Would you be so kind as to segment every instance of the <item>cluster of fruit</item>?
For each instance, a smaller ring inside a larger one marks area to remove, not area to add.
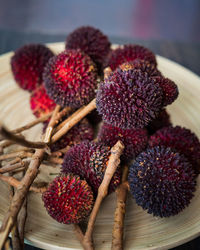
[[[121,181],[121,174],[124,163],[129,164],[129,171],[128,180],[132,196],[141,207],[156,216],[165,217],[175,215],[184,209],[190,202],[196,187],[196,178],[199,172],[200,162],[200,143],[196,135],[188,129],[177,126],[173,127],[165,107],[175,101],[178,96],[178,88],[173,81],[163,76],[157,68],[156,57],[150,50],[139,45],[125,45],[115,49],[111,49],[111,45],[107,37],[100,31],[92,27],[81,27],[69,34],[66,41],[65,51],[55,56],[45,45],[26,45],[15,52],[11,61],[12,71],[15,79],[19,86],[26,90],[31,91],[30,104],[32,110],[37,118],[53,110],[57,104],[63,107],[69,106],[73,111],[87,104],[96,96],[96,106],[98,114],[94,112],[88,118],[95,126],[103,119],[95,141],[93,127],[86,118],[74,127],[55,144],[51,146],[52,152],[70,145],[70,150],[65,154],[60,175],[56,177],[43,194],[42,198],[48,213],[60,223],[78,223],[86,219],[91,212],[98,190],[103,178],[111,152],[111,147],[120,139],[126,147],[121,158],[122,164],[113,177],[109,188],[110,192],[114,191]]]

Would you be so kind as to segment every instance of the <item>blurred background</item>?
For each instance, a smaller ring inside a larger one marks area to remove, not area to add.
[[[13,50],[27,43],[41,43],[65,41],[67,35],[76,28],[83,25],[91,25],[100,29],[107,34],[112,42],[121,44],[126,43],[138,43],[151,49],[156,53],[173,60],[179,63],[200,75],[200,0],[98,0],[15,0],[0,0],[0,54]],[[174,249],[178,250],[185,249],[200,249],[200,238]],[[27,246],[26,249],[36,249]]]
[[[64,41],[67,34],[77,27],[84,25],[92,25],[100,29],[109,36],[112,42],[119,43],[126,43],[137,42],[148,47],[157,53],[174,60],[200,74],[200,67],[196,63],[200,56],[195,52],[200,50],[200,34],[199,30],[200,24],[200,0],[115,0],[57,0],[0,0],[1,7],[0,10],[0,53],[15,49],[29,42],[47,42]]]

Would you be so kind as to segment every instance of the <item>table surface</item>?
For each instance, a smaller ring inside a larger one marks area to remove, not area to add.
[[[151,49],[155,53],[172,60],[184,66],[199,75],[200,75],[200,43],[185,43],[156,40],[136,40],[118,37],[111,37],[110,39],[112,43],[122,44],[126,43],[137,43],[147,47]],[[0,54],[2,54],[14,50],[27,43],[41,43],[60,42],[65,40],[67,34],[61,35],[49,35],[40,33],[18,32],[16,31],[0,30]],[[198,238],[178,247],[172,249],[176,250],[200,250],[200,236]],[[34,247],[26,245],[24,250],[34,250],[39,249]]]

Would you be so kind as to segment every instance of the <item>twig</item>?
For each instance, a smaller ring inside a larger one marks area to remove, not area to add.
[[[96,108],[96,99],[93,99],[88,105],[83,107],[76,111],[73,115],[66,119],[65,124],[61,129],[54,134],[51,140],[51,143],[53,143],[57,141],[59,139],[65,134],[76,124],[81,120],[89,113]]]
[[[117,204],[115,212],[114,223],[112,235],[112,245],[111,249],[114,250],[122,250],[123,248],[123,231],[124,225],[125,209],[127,196],[127,192],[128,190],[126,182],[128,174],[128,167],[127,165],[123,166],[122,182],[116,191],[117,199]]]
[[[84,110],[84,105],[83,107],[79,108],[77,111],[70,115],[72,116],[68,117],[57,126],[57,128],[56,126],[54,130],[55,132],[55,133],[59,131],[68,121],[68,118],[70,118],[71,119],[79,113],[82,112],[83,108]]]
[[[17,222],[18,220],[18,233],[20,241],[22,246],[24,247],[24,236],[25,226],[27,215],[27,197],[26,197],[20,211],[18,215]]]
[[[17,216],[22,206],[29,189],[34,180],[37,176],[40,164],[42,162],[45,151],[44,149],[37,149],[34,154],[27,170],[17,189],[13,198],[9,209],[2,222],[2,224],[0,230],[0,249],[4,247],[3,246],[17,218]],[[55,110],[50,120],[55,119],[55,118],[57,114]]]
[[[45,135],[44,140],[45,143],[49,143],[49,141],[51,137],[53,130],[53,129],[57,122],[58,116],[56,116],[55,119],[51,120],[53,119],[51,119],[47,128],[46,131]],[[58,115],[59,109],[60,111],[60,107],[58,104],[55,109],[56,114]]]
[[[84,249],[90,250],[94,249],[92,236],[95,222],[97,214],[99,210],[101,204],[108,192],[108,188],[111,180],[117,168],[120,163],[120,157],[123,151],[124,147],[125,146],[119,141],[111,148],[111,153],[105,173],[103,180],[98,190],[98,194],[92,211],[88,222],[87,228],[82,244],[84,247]]]
[[[20,168],[25,166],[25,163],[24,162],[20,162],[12,165],[9,164],[1,168],[0,169],[0,173],[2,174],[7,173]]]
[[[11,176],[7,176],[0,174],[0,180],[1,180],[16,188],[20,188],[19,187],[21,184],[22,183],[15,178]],[[45,191],[46,191],[47,186],[46,188],[46,186],[41,187],[33,186],[35,185],[31,186],[29,190],[34,192],[37,193],[41,193]]]
[[[47,159],[47,161],[49,161],[51,163],[58,164],[62,164],[63,163],[63,159],[62,158],[49,156]]]
[[[10,131],[15,134],[18,133],[22,132],[29,129],[38,124],[45,121],[50,117],[51,117],[51,116],[53,112],[51,112],[47,114],[27,124],[19,128],[12,130]]]
[[[13,141],[5,140],[1,142],[0,145],[0,151],[2,154],[3,150],[4,149],[9,146],[15,144]]]
[[[18,158],[22,158],[20,159],[25,158],[32,157],[33,155],[33,153],[25,151],[19,151],[17,152],[18,151],[6,154],[0,155],[0,161],[1,161],[17,157]]]
[[[0,132],[2,136],[9,140],[13,141],[18,144],[29,148],[44,148],[46,147],[46,143],[44,142],[33,142],[25,139],[20,136],[16,135],[12,132],[8,131],[5,127],[1,126],[0,127]]]
[[[13,249],[19,250],[23,248],[22,247],[19,236],[18,227],[17,222],[16,222],[11,232],[12,241],[12,245]],[[9,195],[11,201],[14,195],[14,188],[13,186],[9,186]]]

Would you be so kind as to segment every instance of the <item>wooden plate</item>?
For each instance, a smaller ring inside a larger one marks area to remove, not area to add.
[[[190,206],[178,215],[170,218],[157,218],[148,214],[135,204],[133,199],[129,196],[125,223],[125,249],[167,249],[184,243],[198,236],[200,229],[200,214],[199,210],[200,204],[200,196],[199,179],[198,182],[198,187]],[[171,61],[157,55],[159,68],[164,75],[174,80],[178,85],[180,93],[178,100],[168,108],[172,118],[173,123],[184,126],[191,129],[200,137],[200,78],[196,75],[183,67]],[[46,212],[41,201],[41,195],[30,193],[28,203],[28,219],[26,225],[26,239],[35,246],[46,249],[82,249],[74,235],[72,226],[59,224],[50,217]],[[8,53],[0,57],[0,119],[4,124],[10,128],[15,128],[25,124],[34,119],[29,107],[29,93],[18,88],[12,77],[9,64],[12,53]],[[110,249],[113,220],[113,216],[115,207],[115,194],[111,194],[103,203],[96,222],[94,234],[96,249]],[[0,188],[1,192],[0,199],[0,220],[2,219],[7,210],[9,205],[8,192],[8,186],[0,181]],[[59,169],[48,168],[42,167],[38,178],[49,181],[51,178],[48,172],[58,172]],[[30,131],[24,134],[30,139],[40,139],[41,125],[38,125]],[[61,52],[64,48],[63,42],[49,45],[55,52]]]

